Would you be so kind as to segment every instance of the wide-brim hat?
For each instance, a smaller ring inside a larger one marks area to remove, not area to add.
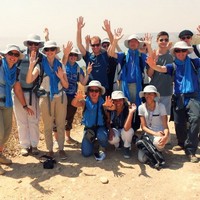
[[[193,52],[193,47],[192,46],[188,46],[186,42],[182,41],[178,41],[180,42],[176,42],[172,48],[170,50],[171,55],[175,56],[174,55],[174,49],[187,49],[189,54]]]
[[[181,39],[183,36],[191,36],[192,37],[193,36],[193,32],[189,30],[184,30],[180,32],[178,37]]]
[[[60,51],[60,48],[57,44],[56,42],[52,41],[48,41],[44,43],[44,47],[42,48],[42,52],[45,53],[44,49],[47,48],[56,47],[56,53],[57,55]]]
[[[77,61],[80,61],[82,57],[82,55],[78,49],[74,47],[73,48],[70,53],[73,53],[78,55]]]
[[[9,52],[13,50],[18,51],[20,55],[19,58],[21,61],[24,57],[24,55],[20,49],[19,46],[12,44],[8,44],[6,47],[6,49],[2,51],[0,51],[0,55],[1,54],[4,56],[5,55]]]
[[[140,98],[144,97],[144,93],[155,93],[158,98],[160,98],[160,93],[158,92],[156,87],[152,85],[148,85],[142,90],[144,91],[140,91],[139,94]]]
[[[110,43],[110,42],[109,38],[104,38],[101,43],[101,44],[106,43]]]
[[[129,48],[128,42],[133,39],[135,39],[142,45],[144,43],[141,39],[140,41],[140,37],[138,35],[134,34],[133,34],[129,36],[124,42],[125,47]]]
[[[41,40],[39,35],[33,34],[29,34],[31,35],[28,35],[27,39],[23,42],[25,46],[29,47],[28,46],[27,42],[28,43],[29,42],[33,42],[40,43],[39,46],[39,48],[42,48],[44,45],[44,41]]]
[[[88,88],[91,87],[95,86],[96,87],[100,88],[101,90],[101,94],[104,95],[105,93],[105,89],[101,84],[100,82],[96,80],[92,80],[89,84],[90,85],[85,86],[85,92],[88,92]]]
[[[126,101],[127,101],[129,100],[125,97],[123,92],[121,91],[113,91],[111,95],[111,99],[113,100],[118,99],[122,99],[122,98]]]

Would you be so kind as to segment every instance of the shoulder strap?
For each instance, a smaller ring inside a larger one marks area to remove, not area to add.
[[[192,45],[194,50],[194,52],[196,55],[196,56],[200,58],[200,52],[198,50],[196,45]]]
[[[77,82],[79,82],[79,81],[80,77],[79,79],[80,73],[80,66],[78,64],[77,69]]]

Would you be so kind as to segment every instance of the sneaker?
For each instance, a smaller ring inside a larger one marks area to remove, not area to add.
[[[129,159],[131,156],[131,152],[129,146],[128,148],[124,148],[124,158]]]
[[[193,163],[197,163],[198,162],[198,158],[194,155],[188,155],[188,157],[189,161]]]
[[[94,153],[94,156],[97,161],[101,161],[105,159],[106,155],[103,151],[99,151],[98,153]]]
[[[38,155],[39,153],[39,151],[37,147],[32,147],[32,155]]]
[[[3,164],[8,165],[12,164],[12,162],[9,158],[8,160],[4,155],[0,154],[0,163]]]
[[[175,146],[171,149],[174,151],[180,151],[185,149],[181,146],[179,145],[178,145]]]
[[[0,165],[0,175],[2,175],[6,172],[5,171]]]
[[[64,150],[59,150],[59,155],[61,160],[63,160],[67,159],[67,156]]]
[[[29,154],[29,152],[27,148],[22,148],[21,151],[21,155],[24,156],[28,156]]]

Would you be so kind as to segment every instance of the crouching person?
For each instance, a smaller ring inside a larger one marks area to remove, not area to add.
[[[149,85],[144,88],[144,90],[139,93],[140,98],[144,97],[146,102],[140,105],[138,109],[141,123],[141,127],[142,129],[145,133],[145,135],[148,135],[153,144],[157,149],[158,151],[162,151],[168,141],[169,137],[169,130],[167,120],[167,115],[165,107],[162,103],[158,103],[157,100],[160,96],[160,95],[155,86],[151,85]],[[147,157],[143,151],[139,149],[138,153],[138,157],[139,161],[144,163],[147,161]]]
[[[131,148],[132,138],[134,134],[133,125],[134,114],[136,110],[136,106],[135,104],[129,105],[127,101],[127,99],[124,95],[122,91],[113,91],[111,95],[111,100],[110,97],[106,97],[106,100],[104,104],[104,108],[106,113],[107,119],[107,124],[109,131],[109,143],[115,146],[115,148],[121,148],[122,143],[124,147],[124,158],[130,158],[131,154]]]
[[[75,97],[72,101],[72,105],[75,107],[82,107],[83,109],[83,117],[82,122],[85,126],[84,129],[84,133],[82,141],[81,149],[83,157],[88,157],[94,154],[95,154],[95,158],[98,160],[103,160],[105,157],[105,147],[107,146],[108,142],[108,136],[107,131],[105,125],[105,120],[102,105],[104,102],[102,96],[105,92],[105,88],[103,87],[99,81],[94,80],[89,83],[89,85],[85,86],[85,91],[87,95],[85,99],[85,95],[80,91],[78,91],[75,96]],[[96,142],[98,142],[99,146],[98,153],[96,152],[94,147]]]

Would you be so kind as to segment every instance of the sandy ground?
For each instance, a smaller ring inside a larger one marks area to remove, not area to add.
[[[47,199],[51,200],[56,199],[82,200],[89,199],[114,199],[123,200],[142,199],[183,200],[195,200],[200,199],[200,163],[190,163],[185,156],[183,151],[179,152],[172,152],[171,149],[176,141],[174,133],[174,128],[172,123],[170,123],[170,129],[172,133],[172,144],[167,146],[167,151],[164,155],[167,163],[167,167],[158,171],[148,166],[139,163],[136,154],[137,150],[133,144],[131,159],[124,159],[121,151],[115,151],[112,145],[108,147],[106,159],[103,161],[96,161],[94,157],[82,158],[80,151],[80,144],[77,146],[69,145],[65,145],[65,149],[69,158],[65,161],[61,161],[56,154],[57,163],[53,169],[44,169],[39,160],[39,156],[43,155],[45,151],[44,137],[41,129],[41,133],[39,147],[41,151],[40,155],[35,157],[31,156],[25,157],[18,155],[12,158],[13,162],[12,166],[2,166],[7,171],[6,174],[0,177],[0,199],[18,199],[22,200],[31,199]],[[76,125],[72,133],[73,137],[81,143],[82,133],[83,127],[80,125]],[[109,182],[106,184],[102,184],[102,179],[106,179]],[[198,156],[199,158],[200,149],[198,149]]]

